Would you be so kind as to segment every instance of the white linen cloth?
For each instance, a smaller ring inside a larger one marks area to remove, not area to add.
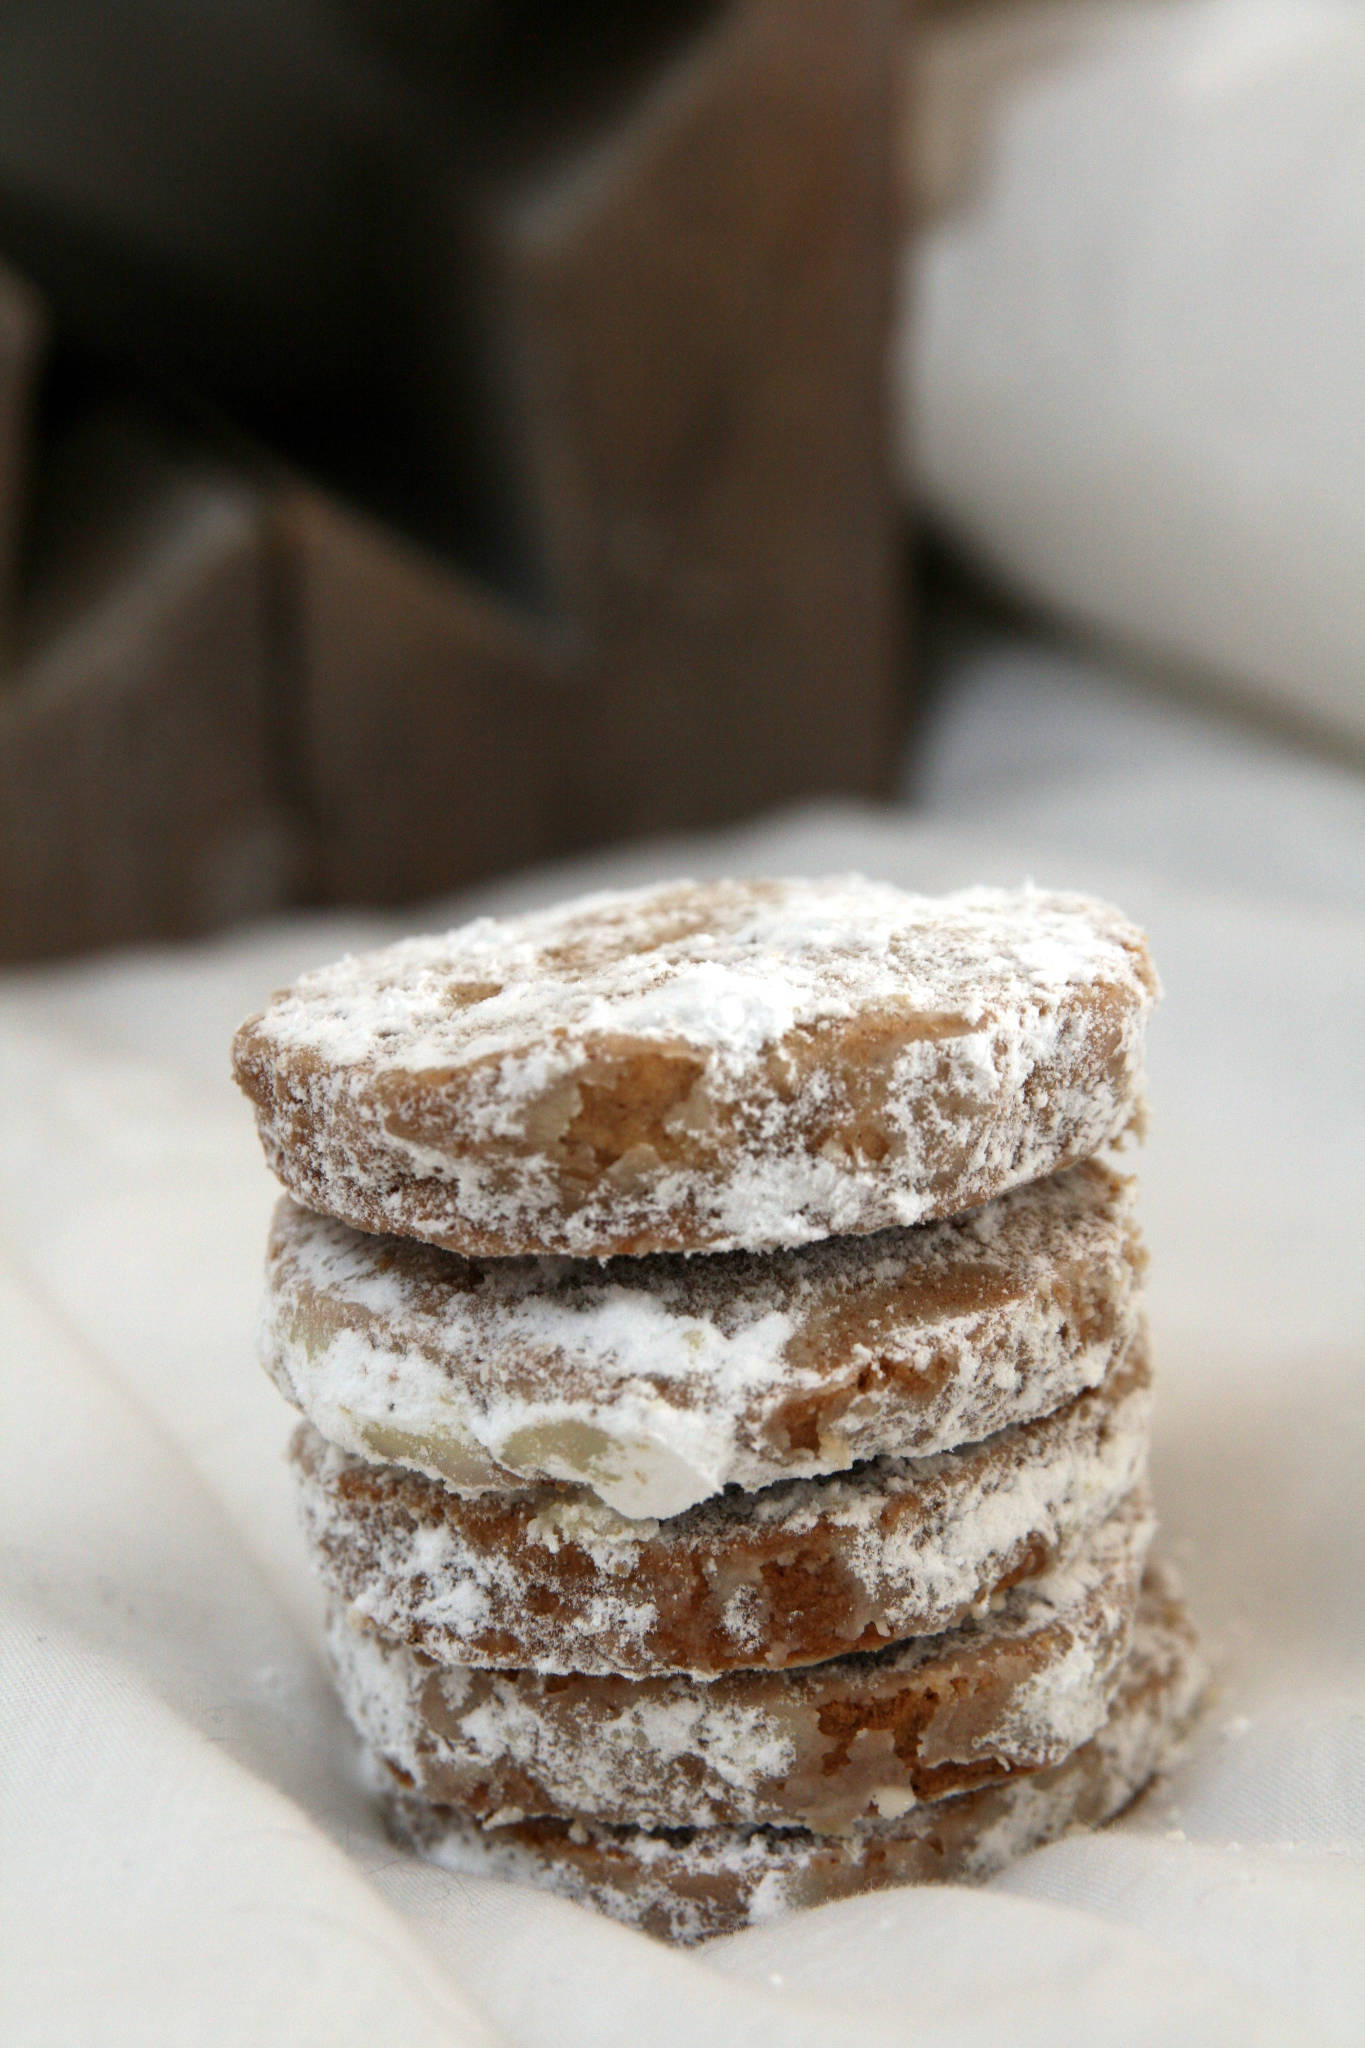
[[[1085,626],[1184,666],[1203,681],[1365,745],[1365,202],[1365,9],[1355,0],[1087,0],[1048,7],[949,10],[915,30],[954,55],[955,91],[973,113],[973,180],[907,254],[906,317],[895,349],[902,403],[901,468],[906,491],[1024,595]],[[997,64],[1003,38],[1016,62]]]
[[[684,1955],[546,1896],[440,1874],[390,1846],[357,1785],[350,1742],[322,1668],[319,1616],[280,1456],[291,1418],[252,1360],[261,1253],[273,1189],[226,1065],[233,1024],[295,971],[394,929],[377,919],[297,917],[214,943],[6,977],[0,983],[0,1333],[4,1544],[0,2036],[10,2048],[425,2044],[848,2044],[1347,2044],[1365,2034],[1365,1359],[1362,1355],[1365,949],[1361,786],[1304,765],[1210,754],[1216,741],[1122,712],[1024,801],[999,788],[990,833],[953,824],[952,803],[991,787],[992,763],[970,733],[1007,657],[986,650],[963,679],[959,724],[932,739],[927,817],[849,809],[808,812],[697,845],[654,848],[484,892],[478,907],[545,900],[583,884],[679,872],[864,870],[918,888],[1021,879],[1102,890],[1148,924],[1169,994],[1151,1038],[1154,1129],[1144,1160],[1159,1398],[1154,1466],[1167,1543],[1181,1562],[1219,1674],[1207,1716],[1171,1782],[1110,1831],[1041,1850],[985,1889],[897,1890],[818,1909]],[[1033,717],[1066,728],[1073,671],[1033,656],[1004,678]],[[1087,794],[1106,775],[1107,818]]]

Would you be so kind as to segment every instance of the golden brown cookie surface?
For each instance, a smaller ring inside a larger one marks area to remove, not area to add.
[[[1205,1679],[1190,1624],[1170,1577],[1160,1567],[1149,1570],[1130,1656],[1108,1719],[1096,1735],[1051,1769],[916,1807],[896,1821],[872,1823],[839,1838],[774,1828],[677,1830],[665,1834],[542,1818],[488,1828],[458,1811],[387,1789],[386,1802],[396,1833],[427,1856],[450,1870],[546,1887],[655,1934],[687,1943],[752,1925],[793,1909],[892,1885],[939,1881],[982,1881],[1028,1850],[1079,1828],[1098,1826],[1122,1811],[1166,1763],[1195,1715]]]
[[[1153,1521],[1145,1494],[1134,1495],[1047,1575],[1018,1586],[948,1633],[781,1673],[746,1671],[705,1682],[677,1676],[647,1680],[442,1667],[332,1608],[328,1644],[344,1707],[364,1741],[407,1789],[487,1823],[551,1815],[651,1829],[769,1824],[835,1834],[962,1790],[1054,1764],[1094,1734],[1105,1719],[1127,1650]]]
[[[328,1441],[367,1459],[404,1464],[466,1492],[555,1480],[584,1484],[625,1516],[671,1516],[733,1484],[754,1490],[784,1477],[830,1473],[879,1454],[920,1455],[979,1440],[1007,1423],[1053,1410],[1102,1377],[1135,1334],[1144,1261],[1133,1216],[1133,1185],[1091,1161],[947,1222],[770,1253],[610,1260],[470,1260],[407,1240],[362,1233],[282,1199],[271,1230],[261,1350],[268,1372]]]
[[[293,1459],[306,1530],[323,1583],[384,1632],[447,1663],[643,1676],[669,1670],[712,1676],[728,1670],[805,1664],[947,1628],[998,1588],[1041,1573],[1130,1493],[1145,1471],[1150,1375],[1141,1336],[1103,1382],[1054,1414],[1003,1429],[980,1444],[922,1459],[879,1459],[833,1477],[785,1481],[754,1495],[732,1490],[665,1522],[626,1521],[581,1489],[545,1488],[467,1498],[401,1467],[367,1464],[331,1447],[306,1423],[294,1436]]]
[[[1143,1030],[1158,989],[1142,935],[1111,908],[1082,897],[978,889],[935,900],[858,879],[688,884],[583,899],[551,911],[410,941],[309,974],[238,1031],[233,1057],[274,1171],[305,1206],[370,1230],[406,1235],[473,1255],[626,1253],[773,1248],[949,1216],[1092,1154],[1141,1119]]]

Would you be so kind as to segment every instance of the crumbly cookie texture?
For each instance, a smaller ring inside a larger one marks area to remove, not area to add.
[[[403,1464],[467,1493],[557,1479],[582,1484],[627,1517],[670,1517],[734,1484],[755,1491],[785,1477],[825,1474],[881,1454],[921,1455],[979,1440],[1007,1423],[1053,1410],[1102,1378],[1136,1332],[1144,1259],[1134,1219],[1133,1184],[1091,1161],[951,1221],[769,1253],[613,1260],[470,1260],[407,1240],[373,1236],[281,1200],[271,1231],[260,1351],[273,1380],[331,1443],[369,1459]]]
[[[905,1882],[984,1880],[1026,1851],[1072,1831],[1099,1825],[1121,1812],[1165,1765],[1195,1716],[1205,1680],[1190,1624],[1168,1572],[1149,1569],[1129,1659],[1107,1721],[1096,1734],[1052,1768],[913,1808],[897,1820],[870,1823],[842,1836],[821,1836],[805,1830],[703,1828],[662,1832],[552,1819],[526,1820],[488,1828],[462,1812],[395,1790],[391,1773],[375,1767],[395,1833],[447,1869],[548,1888],[657,1935],[688,1943],[769,1920],[792,1909]]]
[[[362,1738],[404,1788],[494,1826],[547,1815],[658,1829],[769,1824],[835,1834],[957,1792],[1055,1764],[1096,1733],[1106,1717],[1128,1650],[1141,1577],[1154,1525],[1145,1490],[1133,1495],[1051,1572],[1012,1589],[950,1632],[789,1672],[742,1672],[708,1682],[676,1676],[643,1680],[449,1668],[379,1634],[335,1602],[329,1615],[329,1647],[342,1702]]]
[[[728,1670],[805,1664],[951,1627],[998,1589],[1045,1571],[1135,1488],[1145,1472],[1151,1378],[1141,1335],[1102,1383],[1051,1415],[1001,1430],[979,1444],[923,1459],[874,1459],[846,1475],[784,1481],[754,1495],[730,1491],[665,1522],[627,1520],[581,1489],[544,1488],[466,1498],[412,1471],[366,1463],[329,1445],[306,1423],[294,1435],[293,1460],[304,1521],[317,1568],[327,1588],[387,1634],[426,1651],[438,1661],[564,1673],[647,1675],[672,1670],[712,1677]]]
[[[595,896],[515,921],[481,920],[443,936],[414,939],[307,975],[239,1029],[233,1059],[275,1173],[303,1205],[367,1229],[414,1237],[471,1255],[545,1253],[583,1256],[776,1247],[944,1218],[1091,1155],[1141,1121],[1143,1029],[1159,990],[1142,935],[1111,907],[1079,896],[977,889],[936,900],[855,879],[690,884]]]

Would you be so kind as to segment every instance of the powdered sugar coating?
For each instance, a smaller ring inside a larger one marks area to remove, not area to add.
[[[779,1829],[701,1829],[662,1833],[546,1819],[486,1828],[457,1810],[394,1791],[392,1778],[377,1765],[374,1774],[396,1832],[426,1857],[451,1871],[541,1886],[657,1935],[689,1943],[771,1919],[793,1909],[908,1881],[983,1881],[1032,1848],[1080,1828],[1098,1826],[1124,1809],[1170,1758],[1196,1714],[1206,1679],[1192,1631],[1168,1570],[1149,1569],[1128,1664],[1105,1726],[1064,1760],[1048,1769],[918,1807],[893,1821],[869,1823],[840,1838]]]
[[[542,1259],[471,1261],[407,1240],[373,1236],[281,1201],[271,1230],[261,1348],[267,1371],[329,1441],[360,1456],[398,1462],[467,1492],[555,1479],[584,1484],[625,1516],[668,1518],[733,1483],[753,1491],[785,1476],[830,1473],[879,1454],[921,1455],[978,1440],[1008,1423],[1053,1410],[1104,1375],[1136,1330],[1143,1259],[1134,1221],[1132,1184],[1093,1161],[1010,1193],[958,1220],[778,1252],[584,1262]]]
[[[878,1458],[843,1476],[785,1481],[752,1496],[732,1490],[664,1523],[624,1519],[582,1489],[535,1489],[465,1498],[418,1474],[363,1462],[328,1445],[306,1423],[295,1435],[293,1457],[306,1530],[324,1583],[376,1627],[446,1663],[641,1676],[674,1669],[708,1677],[727,1670],[804,1664],[951,1626],[998,1588],[1046,1569],[1134,1489],[1146,1468],[1150,1376],[1141,1339],[1102,1383],[1054,1414],[1004,1429],[978,1445],[921,1459]]]
[[[1112,908],[1078,896],[977,889],[934,900],[859,879],[691,884],[591,897],[517,920],[481,920],[443,936],[417,939],[307,975],[238,1032],[234,1060],[275,1172],[304,1205],[368,1229],[408,1235],[475,1255],[544,1252],[584,1256],[785,1246],[948,1216],[1094,1153],[1140,1118],[1143,1030],[1158,989],[1142,936]]]
[[[1103,1724],[1127,1652],[1143,1567],[1154,1525],[1145,1494],[1133,1496],[1048,1573],[1009,1590],[953,1631],[793,1671],[736,1673],[719,1679],[544,1678],[524,1672],[444,1667],[356,1622],[352,1612],[332,1604],[328,1643],[343,1705],[363,1739],[408,1789],[494,1825],[546,1814],[657,1828],[770,1824],[833,1834],[969,1787],[1057,1763]]]

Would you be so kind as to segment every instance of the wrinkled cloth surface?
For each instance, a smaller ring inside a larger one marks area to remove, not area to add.
[[[226,1062],[238,1018],[298,970],[398,929],[376,917],[297,917],[211,943],[0,980],[0,1310],[4,1543],[0,2035],[11,2048],[280,2044],[789,2044],[789,2048],[995,2043],[1349,2044],[1365,2034],[1365,1314],[1362,1227],[1365,816],[1359,783],[1311,763],[1232,745],[1086,683],[1081,718],[1075,662],[995,647],[966,664],[953,722],[930,733],[920,811],[808,810],[723,838],[646,849],[527,879],[430,912],[429,922],[667,873],[863,871],[918,888],[1022,879],[1105,892],[1149,926],[1168,993],[1151,1041],[1152,1133],[1143,1161],[1158,1395],[1154,1470],[1167,1545],[1182,1565],[1217,1671],[1207,1715],[1171,1780],[1111,1830],[1039,1851],[989,1886],[881,1893],[773,1923],[685,1955],[552,1898],[426,1868],[389,1844],[364,1795],[320,1653],[320,1617],[280,1458],[292,1419],[252,1360],[261,1254],[273,1189]],[[1008,779],[993,754],[1005,689],[1026,757],[1027,733],[1055,734],[1045,767]]]

